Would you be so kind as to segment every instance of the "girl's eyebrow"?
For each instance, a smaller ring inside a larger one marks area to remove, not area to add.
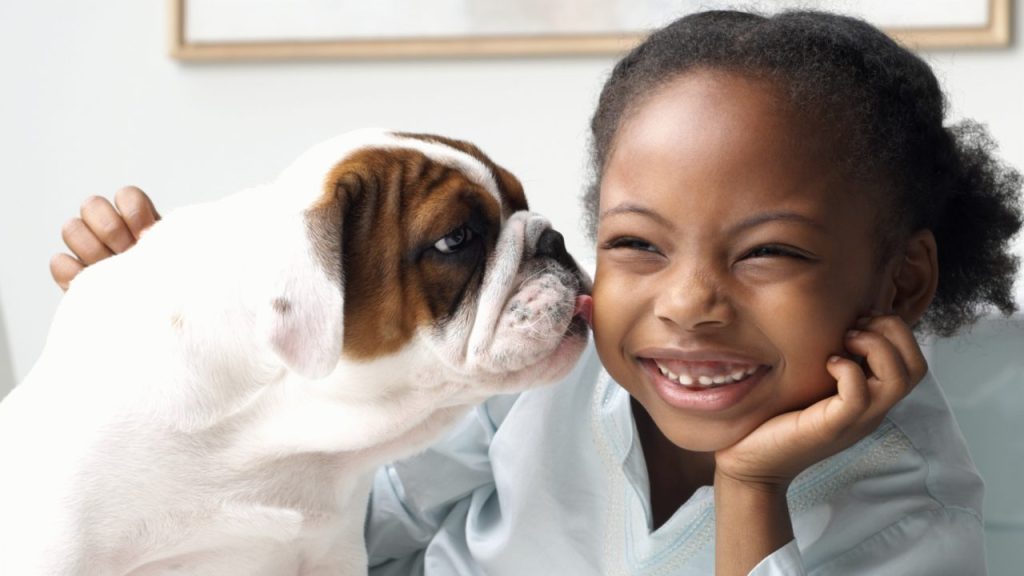
[[[776,211],[757,214],[733,226],[729,231],[730,234],[735,234],[744,230],[758,226],[769,222],[780,221],[789,221],[806,224],[823,232],[827,231],[827,227],[823,224],[809,217],[799,213],[786,211]]]
[[[806,224],[820,231],[827,231],[827,226],[809,217],[799,213],[788,211],[775,211],[757,214],[740,222],[732,227],[728,232],[732,234],[770,222],[779,221],[789,221]],[[599,222],[608,217],[624,214],[635,214],[647,217],[666,227],[673,227],[673,222],[652,209],[635,203],[626,202],[605,210],[599,216]]]
[[[599,221],[603,221],[606,217],[624,214],[636,214],[644,216],[654,220],[664,226],[672,227],[672,222],[660,214],[649,208],[635,203],[626,202],[605,210],[599,216]]]

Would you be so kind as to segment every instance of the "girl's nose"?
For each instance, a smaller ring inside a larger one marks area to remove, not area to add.
[[[723,283],[713,272],[703,271],[695,271],[691,269],[678,272],[671,283],[666,284],[666,288],[661,291],[655,301],[654,312],[658,318],[686,330],[693,330],[728,326],[733,320],[735,311],[723,287]]]

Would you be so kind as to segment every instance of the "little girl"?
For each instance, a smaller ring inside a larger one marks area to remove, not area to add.
[[[944,99],[932,71],[921,60],[862,21],[823,13],[793,12],[769,18],[738,12],[706,12],[683,18],[658,31],[619,62],[605,86],[592,122],[594,181],[583,199],[598,252],[594,292],[594,348],[569,378],[555,386],[487,401],[443,441],[425,453],[382,469],[376,480],[367,529],[372,575],[801,574],[982,574],[985,570],[981,508],[982,485],[940,391],[909,328],[946,335],[971,322],[987,304],[1011,313],[1014,261],[1007,242],[1020,227],[1019,175],[992,159],[993,145],[977,124],[943,127]],[[129,189],[118,196],[119,210],[95,198],[64,237],[81,262],[61,254],[51,264],[62,286],[85,263],[126,248],[156,214],[145,195]]]

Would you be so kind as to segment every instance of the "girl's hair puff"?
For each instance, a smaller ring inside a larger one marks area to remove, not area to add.
[[[871,25],[854,18],[813,11],[785,12],[772,17],[732,11],[710,11],[684,17],[655,32],[618,63],[607,80],[591,123],[591,183],[583,197],[589,235],[595,237],[601,178],[621,124],[661,86],[692,70],[713,69],[769,80],[780,88],[789,105],[842,150],[837,156],[849,176],[878,191],[889,205],[880,213],[878,254],[880,263],[915,230],[932,229],[938,245],[939,285],[934,299],[919,328],[946,336],[975,320],[989,304],[1008,315],[1016,309],[1011,288],[1019,263],[1009,250],[1011,238],[1020,230],[1022,221],[1020,201],[1021,175],[995,158],[995,145],[982,126],[970,121],[944,127],[947,102],[929,65]]]

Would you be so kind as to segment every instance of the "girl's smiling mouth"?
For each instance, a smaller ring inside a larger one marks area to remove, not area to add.
[[[698,388],[714,387],[739,382],[752,375],[758,370],[760,366],[728,363],[706,362],[695,363],[666,360],[653,360],[660,371],[671,380],[687,387]]]
[[[736,357],[706,353],[686,354],[686,359],[679,358],[677,353],[670,356],[659,354],[639,356],[638,360],[659,398],[669,406],[679,409],[715,412],[725,410],[741,402],[757,385],[766,373],[771,370],[771,366]]]

